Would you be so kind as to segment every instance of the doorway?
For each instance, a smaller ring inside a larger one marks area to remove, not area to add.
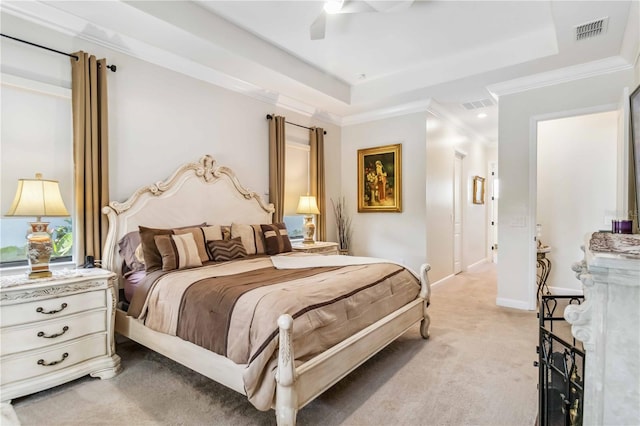
[[[463,164],[464,154],[456,150],[454,162],[454,192],[453,227],[453,243],[453,274],[457,274],[463,271],[462,262],[463,233],[462,218],[463,196]]]
[[[584,244],[585,235],[596,230],[611,229],[611,220],[616,218],[618,142],[618,111],[605,112],[541,121],[537,122],[537,181],[536,220],[539,244],[549,247],[545,257],[550,260],[552,266],[546,284],[553,294],[574,294],[580,291],[581,286],[570,266],[584,256],[579,247]]]

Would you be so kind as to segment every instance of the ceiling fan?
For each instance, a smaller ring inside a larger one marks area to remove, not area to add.
[[[313,22],[310,27],[310,36],[311,40],[320,40],[325,38],[325,34],[327,15],[342,14],[349,14],[373,12],[393,12],[405,10],[410,7],[415,0],[389,0],[385,1],[377,0],[326,0],[324,6],[323,10]]]

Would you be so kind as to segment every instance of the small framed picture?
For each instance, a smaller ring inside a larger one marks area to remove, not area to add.
[[[358,150],[358,212],[401,212],[402,187],[401,152],[401,144],[383,146]]]
[[[473,204],[484,204],[485,192],[485,178],[478,176],[473,176]]]

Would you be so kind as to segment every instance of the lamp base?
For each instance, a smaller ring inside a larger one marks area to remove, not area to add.
[[[304,217],[305,222],[304,223],[304,235],[303,244],[314,244],[315,242],[314,240],[315,226],[313,222],[313,216],[309,215],[308,215]]]
[[[28,276],[29,279],[34,279],[52,277],[52,275],[53,275],[51,271],[47,270],[48,271],[44,271],[30,272]]]
[[[27,255],[29,266],[32,268],[28,278],[40,278],[51,277],[52,273],[49,270],[49,263],[53,249],[51,237],[47,231],[48,226],[48,222],[30,222],[31,232],[27,237],[28,243],[28,251]]]

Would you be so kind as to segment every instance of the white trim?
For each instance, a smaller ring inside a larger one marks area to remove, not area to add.
[[[64,34],[96,44],[117,52],[140,59],[167,69],[198,79],[286,110],[317,119],[321,121],[340,126],[341,122],[340,117],[323,111],[318,111],[316,107],[271,90],[259,86],[229,75],[164,49],[153,46],[136,38],[118,33],[116,38],[113,31],[79,17],[57,9],[49,7],[46,12],[49,16],[45,19],[36,12],[32,11],[32,6],[41,7],[41,3],[31,2],[5,3],[0,6],[0,10],[17,17]],[[100,37],[89,35],[83,31],[88,27],[94,28],[94,33],[99,33]],[[110,40],[117,40],[117,44]]]
[[[625,59],[619,56],[614,56],[608,58],[540,73],[487,86],[487,89],[496,100],[501,96],[549,86],[604,74],[616,72],[633,68]]]
[[[475,268],[480,266],[486,263],[489,263],[489,259],[485,258],[482,259],[474,263],[467,266],[467,270]]]
[[[454,273],[449,275],[435,282],[430,285],[432,288],[438,285],[444,284],[444,283],[450,279],[455,277]]]
[[[70,100],[71,98],[72,92],[70,88],[63,87],[50,84],[5,73],[0,73],[0,85],[13,87],[38,93]]]
[[[341,121],[343,126],[347,126],[357,124],[404,115],[417,112],[429,111],[429,108],[432,103],[432,98],[426,99],[428,100],[412,102],[362,113],[344,116]]]
[[[446,121],[459,130],[464,133],[478,139],[486,145],[488,145],[493,142],[491,141],[468,126],[438,103],[433,100],[426,110],[435,116],[445,121]]]
[[[559,287],[550,286],[549,289],[550,293],[554,295],[582,295],[584,294],[582,289],[569,288]]]
[[[535,309],[535,305],[531,308],[528,303],[524,301],[514,299],[502,298],[498,297],[500,298],[496,298],[496,305],[504,307],[530,311]]]

